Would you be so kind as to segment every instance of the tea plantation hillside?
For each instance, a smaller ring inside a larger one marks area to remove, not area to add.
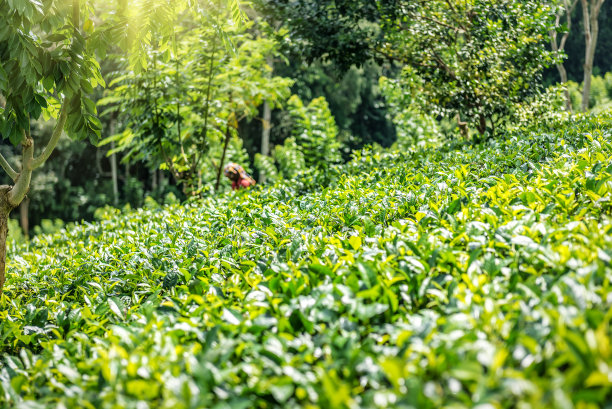
[[[11,252],[7,291],[0,307],[0,408],[464,408],[601,408],[612,403],[612,282],[612,115],[581,119],[474,147],[406,153],[361,153],[349,164],[329,173],[330,187],[318,187],[315,179],[172,207],[153,207],[128,213],[108,212],[99,223],[86,224]]]

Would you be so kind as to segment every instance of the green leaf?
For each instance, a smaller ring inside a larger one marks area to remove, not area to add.
[[[118,317],[118,318],[123,319],[124,317],[123,309],[125,308],[122,303],[118,298],[114,297],[110,297],[109,299],[108,297],[108,305],[112,313]]]
[[[351,236],[349,239],[349,244],[351,245],[352,249],[356,251],[357,250],[361,248],[362,242],[360,237],[356,236]]]

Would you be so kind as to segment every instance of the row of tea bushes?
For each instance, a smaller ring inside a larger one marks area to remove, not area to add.
[[[401,153],[363,153],[325,176],[332,184],[318,187],[315,178],[178,206],[146,208],[126,214],[110,210],[101,221],[42,238],[10,254],[8,288],[0,306],[0,408],[264,408],[279,407],[328,408],[600,408],[612,401],[612,360],[610,342],[612,255],[612,120],[610,116],[580,118],[554,128],[516,134],[475,147]]]

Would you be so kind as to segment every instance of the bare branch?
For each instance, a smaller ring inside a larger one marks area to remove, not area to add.
[[[562,38],[559,46],[559,50],[563,51],[568,37],[571,30],[571,15],[577,4],[578,0],[574,0],[571,5],[571,7],[568,3],[568,0],[564,0],[565,8],[565,12],[567,19],[567,32],[565,33],[564,34]],[[558,26],[558,21],[557,24]]]
[[[0,152],[0,165],[3,169],[13,181],[15,181],[19,175],[11,166],[3,155]]]
[[[57,145],[58,141],[61,136],[66,120],[67,114],[67,110],[68,102],[65,100],[62,105],[59,117],[55,127],[51,138],[41,154],[37,158],[33,159],[31,164],[32,168],[31,170],[35,169],[43,165],[44,163],[49,157]]]
[[[23,131],[22,152],[22,171],[15,180],[15,184],[8,193],[8,200],[11,206],[17,207],[21,202],[29,190],[32,172],[32,167],[34,144],[32,138],[27,136],[26,131]]]

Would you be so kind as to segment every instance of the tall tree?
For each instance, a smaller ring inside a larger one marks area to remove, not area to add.
[[[181,25],[189,28],[177,36],[178,40],[171,54],[153,44],[147,47],[147,70],[138,73],[128,70],[114,81],[119,85],[113,89],[103,103],[119,102],[116,106],[124,123],[123,131],[107,139],[103,143],[117,142],[116,151],[126,151],[125,160],[147,160],[152,168],[160,166],[169,171],[187,194],[197,193],[203,180],[214,183],[218,172],[209,172],[221,168],[225,159],[224,153],[234,152],[232,141],[236,124],[246,118],[254,118],[259,112],[259,108],[265,100],[273,107],[288,97],[292,80],[271,75],[271,68],[267,63],[267,57],[275,53],[276,44],[272,39],[254,38],[249,30],[251,23],[231,24],[231,11],[226,2],[219,2],[206,10],[207,16],[198,15],[186,16]],[[206,24],[210,18],[215,24]]]
[[[3,138],[9,139],[14,146],[21,146],[21,167],[15,171],[4,157],[0,155],[0,165],[13,181],[13,185],[0,185],[0,294],[5,283],[6,240],[8,229],[8,219],[10,212],[21,204],[29,189],[33,171],[42,166],[51,154],[64,130],[73,138],[89,137],[93,141],[100,136],[100,123],[95,116],[96,112],[94,104],[86,95],[98,84],[104,84],[98,65],[92,54],[95,38],[82,35],[79,23],[79,2],[74,0],[71,8],[54,1],[23,0],[18,2],[0,1],[0,91],[6,103],[0,108],[0,126]],[[50,141],[39,153],[35,152],[35,135],[31,135],[30,121],[40,117],[44,110],[57,119]]]
[[[405,84],[421,95],[424,109],[437,115],[459,118],[483,135],[487,132],[494,133],[496,128],[511,118],[518,104],[523,104],[538,95],[541,89],[541,76],[543,69],[555,62],[555,54],[546,48],[545,41],[554,25],[554,7],[539,1],[507,0],[431,0],[423,3],[406,0],[347,1],[333,0],[259,0],[260,6],[289,29],[291,42],[298,51],[312,58],[332,59],[342,65],[361,64],[370,59],[393,61],[404,67]]]
[[[564,53],[566,43],[571,31],[572,14],[578,1],[579,0],[563,0],[562,4],[557,10],[555,22],[555,29],[550,31],[551,45],[553,51],[557,53]],[[566,84],[568,80],[567,71],[561,59],[556,62],[556,67],[559,73],[562,84]],[[571,99],[570,96],[569,89],[565,88],[564,92],[566,103],[566,110],[570,112],[572,111]],[[560,41],[558,41],[558,30],[561,25],[561,20],[564,15],[566,18],[566,26]]]
[[[271,105],[268,100],[265,100],[263,106],[262,134],[261,145],[261,155],[267,156],[270,152],[270,134],[272,119]],[[264,170],[261,170],[259,174],[259,183],[266,183],[266,175]],[[274,63],[273,59],[268,56],[267,63],[271,71],[273,71]]]
[[[583,91],[582,104],[581,108],[584,113],[589,109],[589,100],[594,57],[599,33],[599,23],[598,19],[601,8],[605,0],[581,0],[583,16],[583,20],[585,39],[585,59],[584,68]]]
[[[104,55],[111,44],[119,43],[130,47],[131,66],[135,69],[143,69],[142,45],[150,42],[151,27],[163,27],[157,31],[160,42],[168,42],[168,24],[174,14],[198,4],[188,0],[136,0],[133,9],[139,13],[138,19],[118,18],[115,12],[94,16],[92,2],[79,1],[61,2],[54,0],[0,0],[0,96],[3,103],[0,107],[0,128],[3,138],[9,140],[13,146],[21,148],[20,168],[14,169],[4,156],[0,156],[0,165],[14,184],[0,186],[0,294],[5,282],[6,243],[9,213],[22,203],[29,189],[33,171],[43,165],[52,154],[64,130],[72,139],[87,139],[96,142],[100,135],[101,126],[93,101],[88,97],[98,85],[105,86],[96,55]],[[51,138],[39,153],[34,150],[37,136],[32,134],[30,122],[43,114],[56,119]],[[237,9],[239,0],[230,0],[233,10]],[[128,1],[122,1],[119,6],[126,6]]]

